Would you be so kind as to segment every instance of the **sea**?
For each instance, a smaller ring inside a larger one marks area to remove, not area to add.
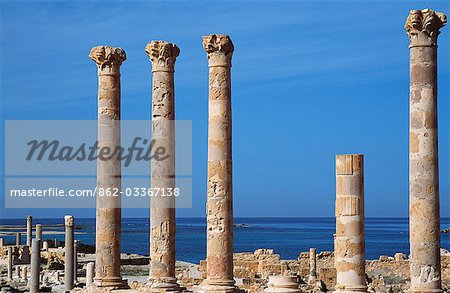
[[[317,251],[333,251],[333,234],[335,230],[335,218],[234,218],[234,252],[252,252],[259,248],[272,249],[284,259],[297,259],[300,252],[308,251],[312,247],[317,248]],[[392,256],[398,252],[409,254],[408,218],[366,218],[366,259],[377,259],[382,255]],[[177,260],[197,263],[206,257],[206,218],[177,218],[176,251]],[[149,255],[149,218],[124,218],[122,222],[122,252]],[[86,244],[95,244],[95,218],[76,218],[76,224],[77,228],[75,238]],[[43,225],[44,239],[63,240],[64,234],[46,234],[44,230],[59,231],[64,231],[63,219],[34,219],[33,224],[39,223]],[[0,219],[0,225],[25,225],[25,219]],[[450,250],[450,234],[441,234],[441,247]],[[446,229],[450,227],[450,218],[441,218],[441,229]],[[15,242],[15,235],[2,236],[8,244]],[[22,232],[22,241],[25,241],[25,236]]]

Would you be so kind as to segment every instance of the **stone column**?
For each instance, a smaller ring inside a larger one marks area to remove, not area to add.
[[[107,148],[115,149],[121,146],[120,109],[121,96],[120,77],[120,67],[126,56],[124,49],[105,46],[99,46],[92,49],[89,56],[97,65],[98,69],[98,136],[99,148]],[[121,196],[97,196],[96,225],[96,271],[95,282],[97,287],[120,288],[127,284],[122,279],[120,273],[121,231]],[[97,189],[114,193],[114,190],[121,191],[121,158],[111,157],[106,160],[97,160]]]
[[[65,290],[68,291],[74,288],[74,266],[73,262],[74,258],[74,220],[73,216],[67,215],[69,216],[65,216],[65,257],[64,261],[65,281]]]
[[[20,277],[21,267],[17,265],[15,267],[15,273],[18,280]]]
[[[232,147],[231,142],[232,138],[231,99],[231,61],[234,48],[232,41],[227,35],[215,35],[203,36],[203,46],[208,55],[209,71],[209,116],[208,139],[208,181],[206,210],[207,214],[207,278],[202,285],[206,292],[231,292],[236,289],[233,277],[233,215],[232,192]]]
[[[336,292],[367,292],[367,287],[365,279],[365,238],[364,215],[364,182],[363,155],[353,154],[349,155],[336,155],[336,221],[335,254],[335,264],[337,272],[336,287]]]
[[[310,248],[309,263],[310,272],[308,280],[308,284],[311,285],[315,285],[317,280],[316,263],[316,248]]]
[[[30,247],[31,247],[32,233],[32,216],[27,216],[27,220],[26,225],[27,229],[26,240],[26,245]]]
[[[20,246],[22,243],[21,244],[22,239],[21,234],[20,232],[16,232],[16,246]]]
[[[42,225],[40,224],[36,224],[35,228],[36,230],[36,239],[38,239],[42,241]]]
[[[4,239],[2,238],[0,238],[0,247],[3,247],[4,245]]]
[[[94,275],[95,266],[94,262],[88,262],[86,266],[86,287],[90,287],[93,283]]]
[[[78,257],[77,253],[79,241],[78,240],[74,240],[74,253],[73,251],[74,258],[73,262],[74,266],[74,284],[78,283],[77,282],[77,273]]]
[[[49,242],[45,241],[43,243],[43,249],[44,251],[48,251],[48,243]]]
[[[27,266],[25,265],[26,266],[22,266],[22,274],[21,276],[22,280],[26,282],[27,280],[28,282],[28,278],[27,274],[28,270],[27,271]]]
[[[7,260],[7,277],[8,281],[12,281],[13,277],[13,253],[12,246],[7,246],[8,259]]]
[[[163,41],[153,41],[148,43],[145,49],[152,64],[152,139],[155,143],[155,147],[163,147],[166,151],[167,159],[161,161],[151,160],[151,188],[175,189],[175,152],[174,121],[175,117],[174,110],[174,67],[176,59],[180,52],[179,48],[174,44]],[[176,227],[175,218],[175,197],[151,197],[150,226],[150,271],[149,286],[154,289],[163,289],[171,291],[180,289],[175,276],[175,231]]]
[[[39,292],[39,287],[40,267],[40,262],[41,258],[40,253],[40,248],[41,244],[39,239],[33,239],[32,242],[31,263],[31,274],[30,287],[30,291],[31,293],[35,292]]]
[[[437,118],[437,40],[440,28],[446,24],[446,18],[444,14],[425,9],[426,10],[411,10],[407,19],[405,27],[410,40],[410,136],[409,159],[409,194],[410,204],[409,208],[410,226],[410,256],[411,292],[441,292],[440,247],[440,221],[439,192]]]

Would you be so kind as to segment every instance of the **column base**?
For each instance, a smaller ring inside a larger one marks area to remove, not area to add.
[[[201,284],[200,284],[196,291],[196,292],[207,293],[230,293],[244,292],[237,287],[234,280],[214,280],[206,278]]]
[[[107,288],[112,290],[119,289],[129,289],[128,285],[127,280],[125,280],[120,277],[105,277],[101,278],[94,278],[94,282],[93,285],[94,287],[103,288]]]
[[[299,293],[303,292],[299,288],[298,277],[296,276],[273,275],[270,275],[268,281],[267,288],[264,289],[264,292],[269,293]]]
[[[177,279],[172,277],[160,277],[162,278],[153,279],[149,279],[148,284],[147,282],[146,287],[150,288],[150,292],[156,292],[160,293],[167,292],[182,292],[186,290],[186,288],[182,287],[177,283]]]
[[[336,293],[354,293],[363,292],[367,292],[367,286],[346,286],[343,288],[336,288],[335,291],[332,292]]]

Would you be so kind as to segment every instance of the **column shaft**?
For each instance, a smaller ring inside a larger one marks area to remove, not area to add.
[[[77,275],[78,257],[78,251],[77,253],[79,241],[78,240],[74,240],[74,253],[73,251],[74,258],[73,262],[74,268],[73,267],[74,275],[74,284],[78,283],[77,282]]]
[[[70,290],[74,288],[74,266],[73,262],[74,258],[74,218],[71,216],[65,216],[65,257],[64,261],[65,283],[65,291]]]
[[[27,227],[26,241],[26,245],[30,247],[31,247],[32,237],[32,216],[27,216],[26,229]]]
[[[408,17],[405,27],[410,38],[410,134],[409,157],[409,194],[410,204],[409,208],[410,222],[410,246],[411,292],[441,292],[440,245],[440,219],[439,196],[438,152],[437,107],[437,38],[440,28],[445,25],[446,19],[445,15],[428,10],[413,10]]]
[[[94,262],[89,262],[86,266],[86,287],[88,287],[92,285],[93,283],[94,274],[95,266]]]
[[[21,275],[22,280],[24,281],[28,281],[27,270],[28,270],[26,265],[24,266],[22,266]]]
[[[96,223],[96,273],[95,280],[96,286],[116,288],[126,286],[121,277],[120,272],[121,232],[121,197],[119,193],[121,189],[121,162],[119,156],[110,156],[106,158],[97,160],[97,189],[101,192],[108,192],[119,194],[119,196],[97,196]],[[121,88],[120,83],[120,66],[126,58],[125,52],[120,48],[115,48],[104,46],[99,46],[92,49],[89,56],[98,65],[98,136],[99,148],[115,150],[121,146],[120,117]]]
[[[16,246],[18,246],[22,245],[22,237],[20,232],[17,232],[16,235]]]
[[[367,292],[367,287],[365,279],[365,239],[364,216],[364,180],[363,155],[336,155],[336,226],[335,249],[335,264],[337,272],[336,287],[336,292]]]
[[[40,224],[36,224],[35,229],[36,227],[36,239],[42,240],[42,225]]]
[[[33,239],[32,242],[31,263],[31,273],[30,288],[30,292],[32,293],[39,292],[40,268],[40,251],[41,241],[37,239]]]
[[[7,260],[7,277],[8,281],[12,281],[13,277],[13,247],[11,246],[7,246],[8,259]]]
[[[151,188],[175,189],[175,132],[174,121],[175,117],[174,84],[174,67],[176,59],[180,51],[176,45],[162,41],[152,41],[146,45],[146,51],[152,63],[152,140],[156,148],[161,147],[165,150],[166,160],[151,160]],[[150,223],[150,286],[154,289],[176,290],[179,286],[175,277],[175,232],[176,228],[175,217],[175,197],[171,196],[167,197],[153,196],[151,200]]]
[[[309,265],[310,272],[308,282],[309,285],[315,285],[317,279],[316,264],[316,249],[314,248],[310,248]]]
[[[207,275],[205,291],[210,292],[230,292],[235,290],[233,275],[233,215],[232,192],[232,149],[231,86],[231,59],[234,48],[230,38],[224,35],[212,35],[203,37],[203,45],[208,54],[209,72],[209,113],[208,136],[208,177],[207,200]]]

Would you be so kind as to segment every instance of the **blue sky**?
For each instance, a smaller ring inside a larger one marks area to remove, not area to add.
[[[201,36],[212,33],[230,34],[235,46],[232,73],[234,186],[234,216],[253,216],[334,217],[334,155],[342,153],[365,153],[365,205],[367,217],[406,217],[408,213],[408,148],[409,56],[408,41],[403,26],[410,9],[430,8],[449,14],[449,2],[371,1],[296,1],[256,2],[252,1],[112,2],[95,1],[13,2],[1,1],[1,121],[12,119],[97,119],[97,82],[95,65],[88,57],[89,50],[96,45],[120,46],[127,51],[127,59],[122,66],[122,119],[150,119],[150,89],[151,67],[143,48],[150,40],[161,39],[176,43],[182,49],[176,65],[176,118],[193,122],[193,208],[177,210],[178,216],[205,216],[206,193],[208,69],[206,55],[202,47]],[[449,166],[450,159],[449,50],[449,28],[444,26],[439,41],[439,126],[441,215],[450,217]],[[31,213],[37,217],[60,217],[68,210],[6,210],[1,199],[0,212],[2,218],[21,217]],[[124,211],[124,216],[148,216],[148,209]],[[94,217],[94,210],[72,210],[75,216]]]

